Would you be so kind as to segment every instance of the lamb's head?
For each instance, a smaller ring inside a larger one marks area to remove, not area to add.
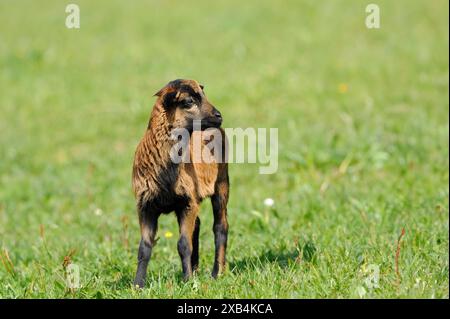
[[[158,97],[158,101],[162,106],[167,114],[170,126],[175,129],[180,128],[184,128],[190,131],[197,128],[193,121],[201,125],[201,130],[213,127],[218,128],[222,123],[222,118],[221,114],[208,100],[203,89],[204,87],[194,80],[189,80],[179,79],[170,82],[154,95]]]

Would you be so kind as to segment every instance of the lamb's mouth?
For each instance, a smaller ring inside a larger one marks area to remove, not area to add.
[[[219,128],[223,122],[220,120],[212,119],[214,120],[203,120],[201,121],[201,125],[199,126],[194,125],[193,130],[199,130],[203,131],[209,128]]]
[[[222,119],[220,118],[215,117],[213,118],[207,119],[202,121],[202,130],[204,125],[205,127],[206,128],[218,128],[220,127],[222,123]]]
[[[209,128],[220,128],[222,123],[222,119],[212,118],[210,119],[206,119],[195,121],[184,128],[191,132],[194,131],[203,131]]]

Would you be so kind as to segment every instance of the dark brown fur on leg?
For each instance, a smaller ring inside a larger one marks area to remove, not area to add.
[[[192,263],[193,243],[193,239],[196,222],[198,211],[198,206],[195,204],[189,204],[183,209],[177,212],[177,216],[179,225],[180,237],[178,243],[178,251],[181,259],[183,274],[183,279],[185,280],[189,279],[192,275]]]
[[[228,176],[226,176],[226,180],[219,182],[216,187],[216,192],[211,198],[213,208],[214,216],[214,222],[213,229],[215,240],[215,253],[214,266],[212,271],[212,275],[215,279],[222,272],[224,271],[226,262],[226,253],[228,234],[227,207],[229,186],[228,183]]]
[[[196,219],[194,231],[193,236],[193,249],[191,259],[191,263],[192,271],[194,272],[198,269],[199,259],[199,242],[200,224],[200,219],[198,216]]]
[[[155,238],[157,230],[158,215],[155,213],[141,212],[140,215],[141,239],[138,251],[138,265],[134,285],[140,287],[140,288],[144,287],[145,282],[147,273],[147,268],[151,257],[152,249],[155,243]]]

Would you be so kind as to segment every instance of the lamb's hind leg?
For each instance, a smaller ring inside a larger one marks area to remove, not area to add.
[[[189,279],[192,275],[192,258],[194,246],[193,243],[193,239],[196,221],[198,213],[198,205],[194,203],[191,203],[182,209],[177,211],[177,220],[178,218],[180,237],[178,243],[178,251],[181,259],[183,274],[183,279],[185,280]]]
[[[134,285],[140,287],[140,288],[144,287],[147,273],[147,268],[151,257],[152,249],[155,244],[155,238],[157,230],[157,225],[159,214],[151,212],[140,211],[139,215],[139,219],[141,231],[141,239],[138,251],[138,263],[136,275]]]
[[[191,263],[192,271],[194,272],[198,269],[199,259],[199,243],[200,223],[200,219],[201,218],[197,217],[195,222],[195,226],[193,234],[193,249],[191,257]]]
[[[215,253],[214,266],[212,272],[212,276],[215,278],[224,270],[226,261],[226,253],[228,233],[227,211],[228,193],[229,186],[227,181],[216,184],[216,192],[211,198],[213,208],[214,216],[214,222],[213,229],[215,240]]]

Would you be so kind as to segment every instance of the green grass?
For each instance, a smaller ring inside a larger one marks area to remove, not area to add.
[[[280,298],[359,298],[362,287],[366,290],[365,298],[449,298],[449,162],[448,1],[376,1],[381,7],[381,30],[368,29],[364,26],[366,1],[155,1],[151,2],[95,1],[75,1],[81,8],[81,30],[65,29],[64,1],[0,1],[0,245],[3,262],[0,266],[0,297],[5,298]],[[224,113],[224,127],[278,127],[280,140],[279,169],[275,175],[258,175],[258,165],[230,165],[231,191],[229,206],[230,231],[227,272],[217,280],[210,279],[213,257],[212,212],[208,201],[201,207],[200,271],[193,280],[184,284],[176,248],[177,236],[166,238],[165,232],[179,233],[174,215],[161,216],[159,238],[150,266],[147,288],[139,292],[132,288],[139,232],[131,186],[131,168],[134,150],[146,126],[154,100],[153,93],[174,78],[194,78],[204,83],[210,100]],[[82,289],[68,290],[64,280],[63,259],[74,249],[71,261],[80,267]],[[368,289],[365,283],[371,264],[380,267],[379,288]],[[402,240],[398,263],[401,279],[395,273],[396,244],[403,227],[406,233]],[[275,199],[275,206],[267,211],[262,202],[269,197]]]

